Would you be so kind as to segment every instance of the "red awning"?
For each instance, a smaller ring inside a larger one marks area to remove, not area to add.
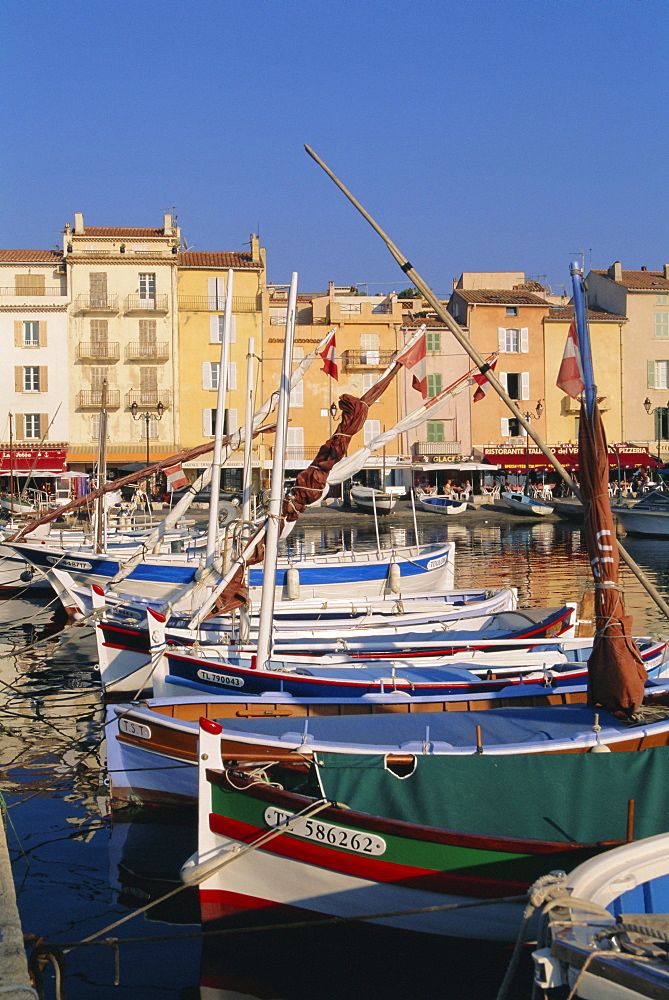
[[[485,459],[510,471],[517,470],[522,471],[527,467],[532,470],[547,470],[552,468],[541,451],[534,445],[526,450],[524,446],[492,447],[483,449]],[[642,466],[653,468],[658,467],[658,461],[645,449],[630,445],[621,444],[608,446],[608,463],[610,468],[615,469],[619,465],[621,469],[636,468]],[[579,470],[578,446],[574,445],[563,445],[551,449],[559,462],[568,470]]]
[[[66,470],[66,449],[60,449],[17,447],[11,451],[3,449],[0,453],[0,475],[21,474],[31,474],[37,476],[44,474],[60,475]]]

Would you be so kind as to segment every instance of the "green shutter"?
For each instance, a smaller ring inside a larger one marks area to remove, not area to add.
[[[655,360],[647,360],[647,387],[653,389],[655,388]]]

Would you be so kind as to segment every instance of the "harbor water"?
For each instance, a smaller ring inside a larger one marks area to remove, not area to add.
[[[9,845],[23,930],[63,949],[67,1000],[109,1000],[121,997],[161,1000],[269,998],[330,1000],[397,1000],[417,997],[494,999],[511,956],[511,949],[464,941],[431,940],[360,924],[235,929],[223,936],[202,937],[195,890],[182,890],[166,899],[161,898],[179,886],[178,868],[196,847],[195,814],[188,810],[137,809],[110,815],[105,785],[103,712],[92,629],[62,622],[52,595],[24,595],[0,602],[0,790],[7,808]],[[517,586],[520,605],[547,606],[581,598],[592,582],[579,526],[565,522],[535,523],[505,518],[486,521],[483,510],[471,524],[444,524],[444,517],[420,518],[421,542],[453,540],[456,546],[455,586]],[[373,523],[352,527],[343,516],[298,527],[290,544],[308,550],[377,546]],[[626,602],[637,635],[669,635],[669,625],[633,575],[621,566]],[[627,548],[665,598],[669,597],[668,543],[626,539]],[[378,542],[383,546],[414,543],[413,525],[405,516],[399,526],[389,518],[380,525]],[[525,952],[508,996],[530,997],[531,962]],[[44,970],[45,997],[55,997],[53,967]],[[75,946],[101,931],[94,944]],[[156,899],[161,901],[141,914],[134,913]]]

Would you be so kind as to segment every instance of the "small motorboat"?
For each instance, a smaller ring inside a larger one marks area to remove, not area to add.
[[[612,505],[612,511],[628,534],[662,538],[669,538],[669,494],[658,490],[647,494],[635,503],[629,506],[623,505]]]
[[[357,507],[367,513],[376,513],[378,515],[385,515],[390,513],[395,508],[397,501],[397,496],[391,492],[387,492],[364,486],[352,486],[351,491],[351,496]]]
[[[553,514],[553,508],[549,505],[520,492],[502,492],[498,502],[506,508],[511,510],[520,515],[531,517],[541,517]]]
[[[467,508],[467,501],[460,500],[440,495],[429,495],[422,493],[423,494],[416,494],[420,505],[423,509],[432,511],[441,514],[452,515],[464,512]]]

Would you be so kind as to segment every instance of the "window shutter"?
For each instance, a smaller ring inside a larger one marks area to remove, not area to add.
[[[529,375],[528,371],[521,373],[521,400],[527,400],[530,398]]]
[[[520,334],[521,336],[521,353],[529,353],[529,328],[521,328]]]
[[[47,321],[39,321],[39,347],[47,347]]]
[[[502,437],[509,437],[510,435],[509,423],[511,418],[503,417],[501,419],[501,433]]]
[[[15,391],[19,393],[24,391],[24,371],[23,367],[17,366],[14,368],[15,384]]]
[[[230,339],[229,343],[236,343],[236,316],[232,314],[231,318],[230,335]]]
[[[39,430],[40,438],[45,438],[49,427],[49,417],[47,413],[40,413],[39,416]]]
[[[499,380],[505,392],[508,394],[508,380],[506,372],[500,372],[498,375]]]
[[[219,326],[219,320],[223,319],[215,314],[210,316],[210,335],[209,339],[210,343],[220,343]]]
[[[652,389],[655,388],[655,383],[656,379],[655,372],[655,360],[647,360],[647,387]]]
[[[48,391],[48,368],[45,366],[39,366],[39,391],[44,392]]]
[[[202,362],[202,387],[204,390],[208,390],[212,388],[211,377],[211,366],[210,362]]]
[[[23,331],[23,322],[18,320],[14,320],[14,344],[16,347],[20,347],[24,346]]]
[[[23,414],[15,414],[14,420],[15,426],[15,432],[17,439],[24,439],[25,435],[25,423]]]
[[[504,353],[506,350],[506,328],[498,328],[498,349],[500,353]]]
[[[227,391],[236,390],[237,386],[237,367],[236,362],[228,362],[228,374]]]
[[[202,413],[203,417],[203,436],[208,437],[213,436],[212,423],[212,409],[203,409]]]
[[[237,409],[227,409],[227,433],[231,434],[237,431],[238,427],[238,413]]]

